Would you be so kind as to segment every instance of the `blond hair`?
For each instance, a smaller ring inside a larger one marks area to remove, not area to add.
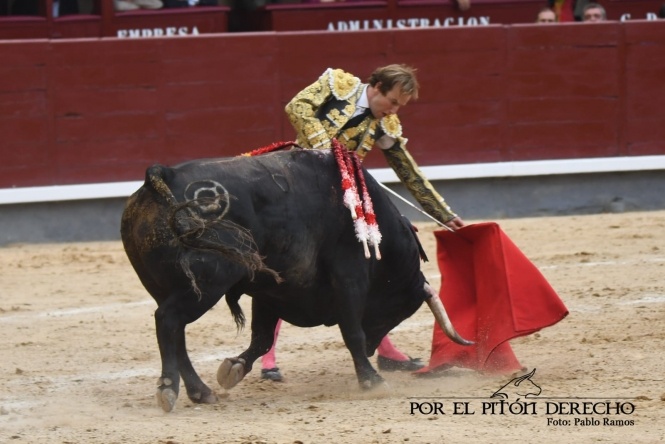
[[[368,82],[371,86],[375,86],[380,83],[379,91],[385,95],[396,86],[400,87],[402,93],[410,96],[414,99],[418,99],[419,84],[415,74],[416,69],[406,65],[400,64],[393,64],[378,68],[368,77]]]

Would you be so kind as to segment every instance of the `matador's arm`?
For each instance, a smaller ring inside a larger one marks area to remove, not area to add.
[[[434,188],[429,181],[420,170],[415,161],[406,148],[407,139],[401,136],[401,126],[397,117],[393,115],[382,119],[381,128],[385,134],[377,141],[377,145],[381,147],[387,162],[394,171],[400,180],[419,203],[425,212],[444,224],[458,217],[451,209],[440,194]]]

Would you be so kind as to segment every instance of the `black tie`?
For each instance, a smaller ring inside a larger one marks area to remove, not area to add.
[[[366,108],[363,112],[354,117],[350,118],[347,122],[342,128],[342,130],[344,130],[358,126],[364,119],[370,115],[371,115],[371,110],[370,108]]]

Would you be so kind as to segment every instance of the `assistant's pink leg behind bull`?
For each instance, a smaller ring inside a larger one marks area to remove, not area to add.
[[[387,335],[382,339],[377,349],[379,357],[380,356],[397,361],[408,361],[410,358],[396,348]]]
[[[266,354],[262,356],[262,369],[271,369],[276,368],[276,359],[275,352],[279,331],[282,323],[282,319],[279,319],[276,325],[274,333],[274,341],[272,346]]]
[[[379,356],[398,361],[408,361],[410,358],[406,355],[397,349],[387,335],[382,340],[377,349]],[[277,368],[276,361],[276,355],[275,351],[280,328],[282,323],[280,318],[275,328],[273,345],[271,348],[266,354],[262,356],[262,369],[270,369]]]

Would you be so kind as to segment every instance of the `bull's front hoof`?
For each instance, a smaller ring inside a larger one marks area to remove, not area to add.
[[[383,378],[378,374],[374,374],[368,379],[363,380],[359,382],[361,389],[366,390],[364,391],[376,389],[378,387],[387,387],[387,384]]]
[[[207,390],[205,393],[198,392],[191,394],[188,393],[188,396],[191,401],[195,403],[206,404],[215,404],[219,402],[218,396],[211,390]]]
[[[217,377],[218,383],[225,389],[231,389],[243,379],[245,375],[245,360],[240,358],[226,358],[218,368]]]
[[[159,387],[156,393],[156,397],[157,403],[166,413],[170,412],[174,409],[177,399],[178,395],[173,389],[169,388],[165,388]]]

